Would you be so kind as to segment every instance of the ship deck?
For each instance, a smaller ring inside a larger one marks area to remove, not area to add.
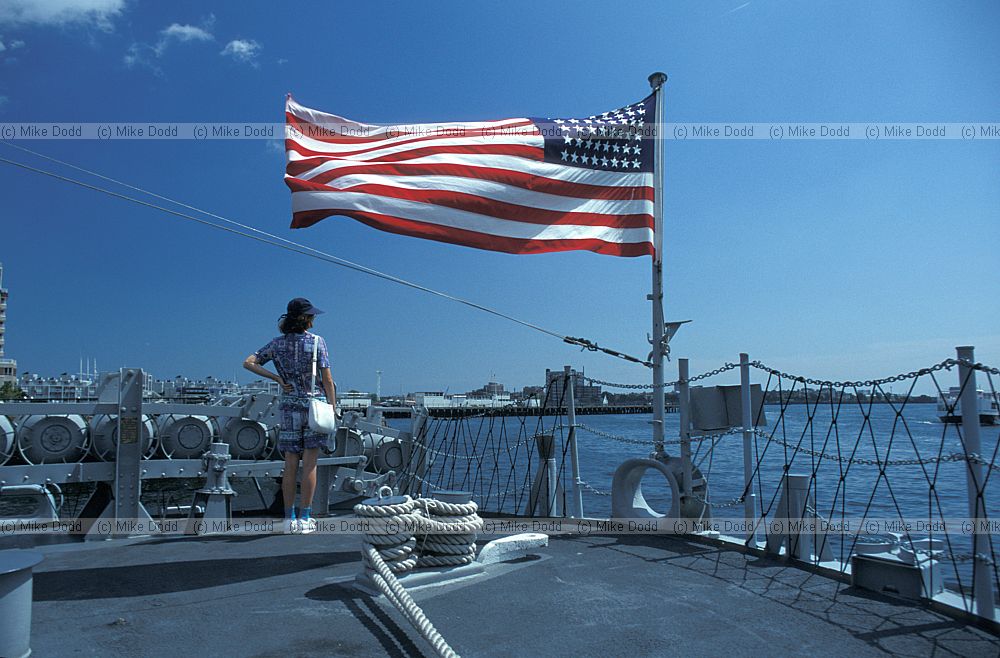
[[[455,583],[413,589],[414,598],[454,649],[465,656],[691,655],[706,656],[810,655],[815,656],[998,656],[1000,638],[925,607],[850,588],[844,583],[740,552],[668,536],[564,537],[555,537],[534,556],[490,566],[480,576]],[[36,548],[46,557],[35,569],[32,638],[33,656],[142,656],[213,655],[268,656],[432,656],[429,647],[383,597],[371,599],[351,587],[360,568],[358,536],[313,534],[306,536],[262,535],[134,539]]]

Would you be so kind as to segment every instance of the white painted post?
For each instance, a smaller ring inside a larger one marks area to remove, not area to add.
[[[740,353],[742,423],[743,429],[744,511],[745,523],[747,527],[746,542],[748,546],[756,546],[756,529],[754,525],[755,518],[756,500],[752,482],[754,469],[753,450],[753,414],[751,398],[749,362],[748,353]]]
[[[989,564],[991,556],[989,536],[983,532],[979,522],[986,520],[984,480],[981,464],[968,461],[966,470],[969,514],[975,524],[973,538],[973,594],[976,614],[990,620],[996,619],[993,590]],[[981,455],[980,425],[977,395],[976,371],[967,364],[974,363],[974,348],[970,346],[956,347],[959,361],[959,383],[961,390],[959,402],[962,418],[962,440],[966,455]]]
[[[810,475],[804,475],[788,474],[785,479],[787,487],[788,513],[788,555],[804,561],[813,562],[812,547],[812,534],[804,531],[804,523],[808,517],[807,507],[809,499],[809,491]],[[793,522],[798,528],[792,527]]]
[[[564,372],[566,383],[567,417],[570,426],[568,437],[569,446],[571,457],[572,479],[572,495],[570,501],[570,510],[568,516],[578,518],[583,518],[582,481],[580,475],[580,468],[577,442],[575,400],[574,387],[570,365],[565,365]]]

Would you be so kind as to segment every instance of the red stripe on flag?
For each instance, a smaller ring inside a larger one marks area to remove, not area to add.
[[[592,239],[537,240],[503,237],[415,221],[388,215],[345,209],[324,209],[293,213],[292,228],[305,228],[333,215],[343,215],[364,223],[374,228],[393,233],[471,247],[514,254],[528,254],[578,250],[586,250],[602,254],[627,257],[653,255],[653,246],[650,242],[634,243],[613,243]]]
[[[564,225],[603,226],[615,228],[653,228],[653,218],[651,214],[603,214],[599,213],[549,210],[499,201],[463,192],[443,190],[411,189],[379,184],[358,185],[343,189],[334,188],[307,180],[286,177],[285,182],[292,191],[360,193],[445,207],[506,220],[542,225]]]

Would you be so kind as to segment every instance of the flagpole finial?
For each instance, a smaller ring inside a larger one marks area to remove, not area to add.
[[[652,89],[656,90],[660,87],[666,82],[668,78],[666,74],[662,72],[654,72],[648,76],[649,83]]]

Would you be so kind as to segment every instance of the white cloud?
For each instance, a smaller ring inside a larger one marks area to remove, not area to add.
[[[173,23],[161,31],[162,38],[160,43],[165,43],[172,39],[182,42],[193,41],[209,41],[214,39],[213,35],[203,28],[191,25],[182,25],[177,23]]]
[[[145,63],[146,60],[141,56],[144,49],[150,49],[150,47],[144,44],[133,43],[128,49],[124,57],[125,64],[130,68],[138,64]]]
[[[236,39],[229,42],[220,53],[222,56],[231,56],[237,61],[247,63],[256,66],[256,59],[261,47],[259,43],[254,40]]]
[[[152,47],[157,56],[161,56],[171,42],[176,41],[182,43],[196,41],[211,41],[215,38],[207,29],[191,25],[182,25],[177,23],[173,23],[161,31],[161,36],[156,45]],[[214,16],[206,22],[209,27],[214,20]]]
[[[112,20],[122,13],[127,0],[1,0],[0,5],[0,24],[19,25],[49,25],[90,24],[107,31],[113,30]]]
[[[215,40],[213,34],[209,31],[214,22],[214,16],[210,15],[203,23],[202,27],[186,24],[173,23],[160,31],[160,37],[156,44],[152,45],[140,42],[133,43],[129,48],[123,58],[126,65],[131,68],[137,65],[144,65],[154,70],[158,70],[156,66],[151,63],[150,56],[161,58],[171,43],[204,42]]]
[[[25,42],[21,40],[13,40],[5,44],[0,36],[0,53],[1,53],[7,50],[15,50],[20,48],[24,46]]]

